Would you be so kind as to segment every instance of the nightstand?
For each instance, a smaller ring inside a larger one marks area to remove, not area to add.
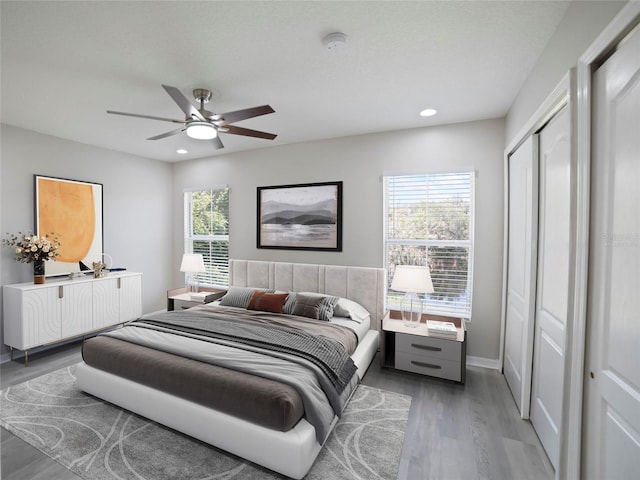
[[[463,319],[424,314],[418,327],[408,327],[402,322],[400,312],[390,311],[385,316],[382,321],[383,340],[382,345],[382,362],[383,366],[464,383],[466,371],[466,332]],[[426,320],[452,321],[456,326],[458,331],[456,338],[445,338],[429,334],[426,324]]]
[[[187,309],[199,305],[209,303],[222,297],[226,293],[226,289],[201,288],[200,292],[207,294],[202,298],[192,298],[186,287],[169,290],[167,292],[167,310],[170,311]]]

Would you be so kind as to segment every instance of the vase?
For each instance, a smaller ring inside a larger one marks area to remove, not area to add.
[[[45,264],[44,260],[38,260],[34,262],[34,284],[45,284]]]

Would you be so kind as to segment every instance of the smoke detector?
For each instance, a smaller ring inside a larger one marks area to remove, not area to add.
[[[324,47],[331,53],[339,53],[345,50],[347,43],[347,38],[346,34],[339,32],[335,32],[329,34],[324,37],[323,42]]]

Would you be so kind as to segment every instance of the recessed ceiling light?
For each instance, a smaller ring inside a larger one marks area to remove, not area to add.
[[[189,152],[185,149],[181,148],[176,150],[177,153],[183,155],[188,153]]]
[[[420,116],[424,117],[428,117],[433,116],[437,113],[437,110],[430,108],[426,108],[428,109],[425,109],[420,112]]]

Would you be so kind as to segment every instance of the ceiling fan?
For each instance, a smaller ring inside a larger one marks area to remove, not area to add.
[[[273,140],[278,135],[235,126],[230,124],[243,120],[275,112],[269,105],[259,106],[220,114],[216,114],[205,109],[204,105],[210,101],[212,95],[210,90],[198,88],[193,90],[194,99],[199,103],[199,108],[195,107],[176,87],[161,85],[178,106],[185,113],[185,120],[177,120],[168,118],[107,110],[107,113],[112,114],[158,120],[181,124],[181,127],[147,139],[150,140],[157,140],[178,134],[186,130],[188,136],[195,139],[210,140],[214,148],[218,149],[225,148],[217,133],[225,133]]]

